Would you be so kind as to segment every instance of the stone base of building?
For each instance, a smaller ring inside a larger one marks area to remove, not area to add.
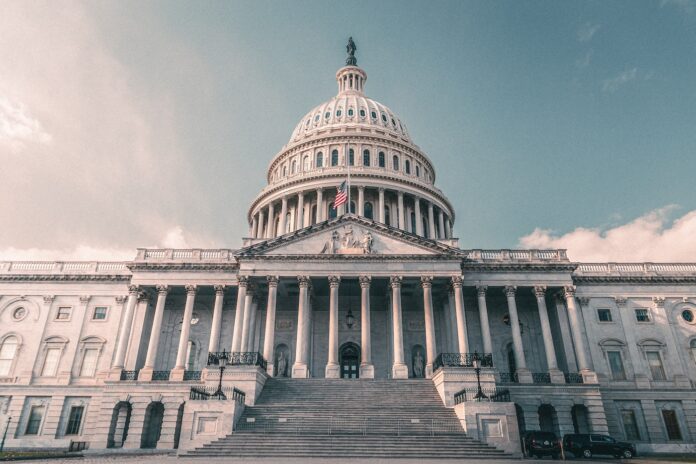
[[[309,378],[310,376],[310,372],[308,366],[305,364],[296,363],[292,366],[292,370],[291,377],[294,378]]]
[[[374,366],[371,364],[361,364],[359,368],[359,374],[360,378],[367,379],[374,379]]]
[[[185,369],[184,368],[180,368],[174,367],[170,372],[169,380],[172,381],[178,381],[180,382],[184,380]]]
[[[330,379],[336,379],[340,378],[340,366],[337,364],[327,364],[326,368],[325,369],[325,378]]]
[[[187,401],[184,408],[179,441],[179,453],[202,446],[232,433],[244,409],[244,405],[236,401],[222,400],[208,400],[206,401]]]
[[[445,406],[454,407],[454,395],[464,390],[468,392],[475,392],[478,386],[477,377],[473,368],[445,366],[437,370],[432,377],[433,382]],[[495,379],[494,370],[490,368],[482,368],[480,374],[480,381],[483,390],[490,393],[495,387]]]
[[[245,405],[249,406],[253,406],[261,393],[268,377],[265,370],[258,366],[230,366],[224,372],[222,384],[223,387],[234,387],[246,394]],[[206,381],[206,386],[211,387],[217,387],[219,379],[219,373],[213,375],[213,371],[209,371]]]
[[[397,379],[408,379],[409,377],[408,367],[404,364],[395,364],[392,368],[392,378]]]
[[[470,401],[458,404],[454,409],[467,435],[473,438],[489,444],[516,457],[521,457],[520,439],[515,406],[510,402],[474,402]]]

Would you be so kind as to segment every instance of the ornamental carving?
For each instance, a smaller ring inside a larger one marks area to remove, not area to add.
[[[578,300],[581,306],[585,307],[589,306],[590,300],[590,298],[588,297],[579,297]]]
[[[241,287],[247,287],[248,283],[249,280],[247,276],[238,276],[238,286]]]
[[[390,286],[393,288],[401,288],[402,282],[402,277],[400,276],[391,276],[390,279]]]
[[[319,254],[341,254],[348,255],[373,254],[373,244],[374,240],[370,231],[360,232],[355,233],[351,224],[343,227],[342,231],[336,230],[332,232],[331,237],[324,245]]]
[[[185,286],[186,292],[188,295],[192,295],[196,293],[197,287],[196,285],[192,285],[190,284]]]
[[[424,289],[428,289],[432,288],[432,284],[433,278],[432,276],[422,276],[421,279],[421,284]]]
[[[225,290],[225,285],[214,285],[214,290],[216,294],[223,294]]]
[[[156,289],[159,295],[166,295],[168,292],[168,286],[166,285],[158,285],[157,284]]]
[[[300,288],[308,288],[310,284],[310,278],[307,276],[299,276],[297,277]]]
[[[545,296],[546,290],[546,286],[540,285],[536,286],[534,286],[533,291],[534,295],[538,298],[544,298]]]
[[[503,287],[503,292],[505,295],[505,296],[509,298],[512,297],[514,298],[516,293],[516,286],[510,285]]]
[[[371,281],[371,277],[367,275],[361,275],[360,277],[359,275],[359,280],[361,288],[369,288],[370,286]]]
[[[477,291],[477,295],[480,297],[485,297],[487,290],[487,286],[485,285],[477,285],[476,287]]]
[[[451,279],[451,284],[453,288],[461,288],[463,284],[463,278],[460,276],[453,276]]]
[[[655,307],[660,308],[664,307],[665,299],[665,298],[660,296],[658,297],[653,297],[652,300],[655,306]]]
[[[564,286],[564,294],[565,298],[574,298],[575,294],[575,286],[571,285],[566,285],[568,286]]]
[[[627,298],[618,296],[613,298],[617,306],[621,307],[625,306],[627,302]]]
[[[278,276],[267,276],[267,282],[269,287],[276,287],[278,286],[279,278]]]
[[[331,288],[338,288],[338,287],[340,283],[340,276],[333,275],[329,275],[328,278],[329,284]]]
[[[276,330],[281,331],[291,331],[294,329],[294,325],[293,320],[289,319],[277,319],[276,322]]]

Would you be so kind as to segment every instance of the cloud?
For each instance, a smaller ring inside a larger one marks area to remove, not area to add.
[[[660,5],[661,8],[669,6],[677,8],[688,14],[693,14],[696,10],[696,1],[692,0],[661,0]]]
[[[602,26],[599,24],[595,24],[588,22],[580,27],[577,33],[577,37],[578,41],[583,42],[589,42],[600,28]]]
[[[604,80],[602,83],[602,90],[605,92],[615,92],[618,88],[627,83],[635,79],[637,76],[638,71],[636,67],[631,69],[627,70],[612,78]]]
[[[651,261],[656,262],[696,262],[696,210],[691,211],[672,221],[668,220],[670,215],[675,209],[674,205],[652,211],[628,223],[606,229],[580,227],[568,233],[557,235],[552,231],[537,228],[530,234],[519,239],[519,246],[525,248],[556,248],[567,249],[570,259],[585,262],[602,262],[606,261],[629,262]]]
[[[580,69],[586,68],[590,64],[593,54],[593,50],[591,49],[587,51],[587,53],[582,57],[577,59],[575,63],[576,67]]]
[[[0,95],[0,144],[5,146],[15,153],[22,151],[28,143],[35,142],[42,144],[49,144],[52,139],[51,135],[45,132],[41,123],[30,114],[24,104],[11,102],[9,99]]]

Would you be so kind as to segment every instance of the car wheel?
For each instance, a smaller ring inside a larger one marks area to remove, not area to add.
[[[625,458],[626,459],[631,459],[633,456],[633,454],[631,450],[624,450],[621,457]]]
[[[585,458],[591,458],[592,456],[592,451],[589,449],[584,449],[582,452],[582,456]]]

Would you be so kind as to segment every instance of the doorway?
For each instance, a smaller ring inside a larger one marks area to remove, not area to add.
[[[341,346],[339,353],[340,373],[341,378],[354,379],[359,378],[360,352],[360,348],[356,343],[348,342]]]
[[[144,429],[141,438],[141,448],[145,449],[150,448],[156,448],[161,434],[164,411],[164,405],[160,402],[153,402],[148,405],[146,410],[144,424]]]

